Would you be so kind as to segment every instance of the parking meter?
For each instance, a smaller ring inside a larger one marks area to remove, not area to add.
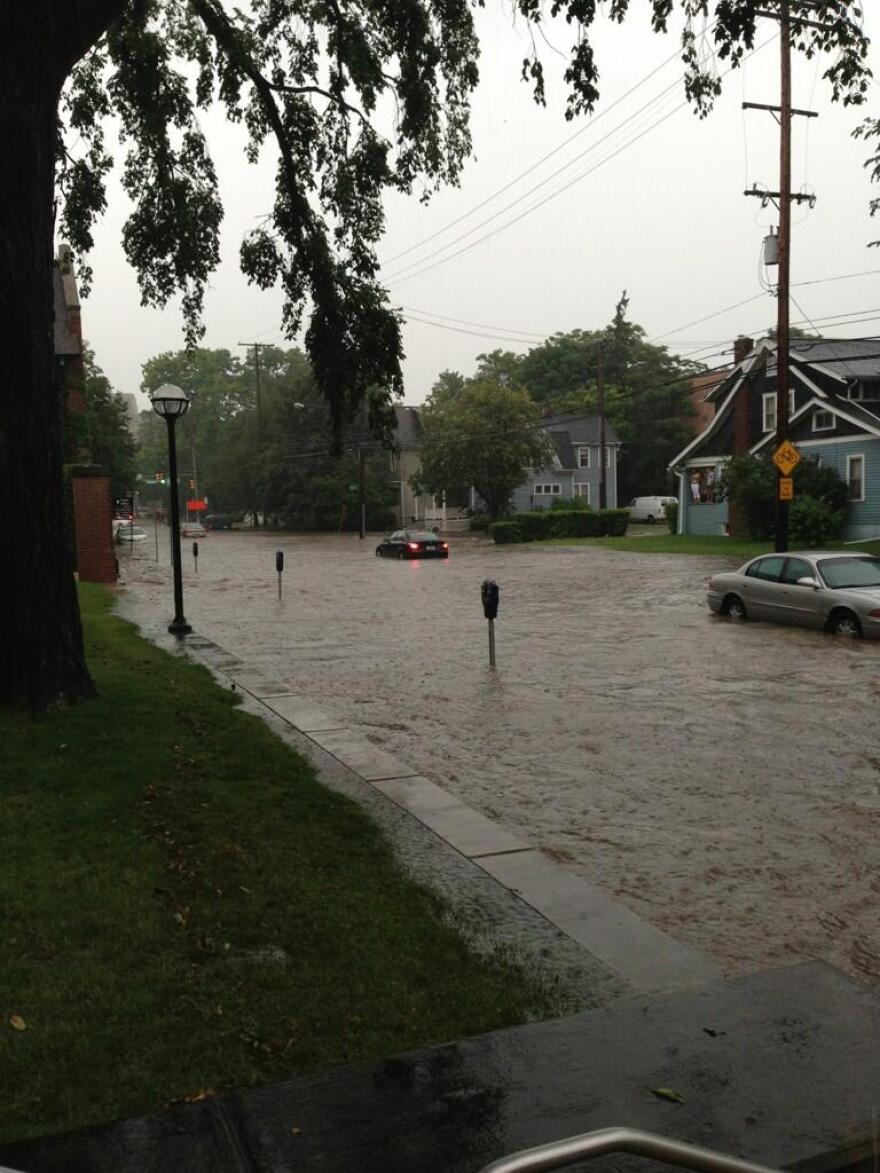
[[[284,563],[284,556],[283,551],[276,551],[275,561],[275,565],[278,578],[278,598],[281,599],[282,595],[282,575]]]
[[[199,550],[197,541],[193,541],[192,547],[192,551],[194,560],[194,564],[196,575],[198,572],[198,560]]]
[[[498,584],[493,580],[487,579],[483,581],[481,589],[481,595],[484,612],[485,617],[489,620],[493,620],[497,617],[499,605],[500,590]]]

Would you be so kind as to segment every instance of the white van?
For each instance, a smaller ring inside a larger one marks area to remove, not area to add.
[[[645,496],[633,498],[628,507],[631,521],[641,521],[651,523],[665,519],[665,512],[667,503],[677,503],[677,498],[669,496]]]

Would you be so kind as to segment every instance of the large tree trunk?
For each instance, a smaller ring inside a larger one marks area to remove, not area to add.
[[[7,164],[7,176],[0,192],[0,328],[2,332],[3,376],[0,385],[0,563],[5,590],[0,615],[0,703],[25,707],[35,712],[81,700],[95,692],[83,655],[82,634],[74,580],[65,547],[62,487],[61,404],[54,374],[53,317],[53,186],[57,99],[47,48],[30,56],[35,44],[24,45],[13,36],[0,47],[0,154]]]

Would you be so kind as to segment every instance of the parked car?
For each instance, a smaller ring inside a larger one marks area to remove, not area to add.
[[[431,557],[447,558],[449,551],[448,543],[441,540],[435,533],[422,531],[400,530],[389,535],[376,547],[376,556],[417,559]]]
[[[235,521],[239,519],[233,514],[209,514],[204,517],[204,525],[207,530],[231,530]]]
[[[642,521],[650,523],[665,519],[666,504],[677,504],[677,498],[669,496],[644,496],[633,498],[628,507],[631,521]]]
[[[128,522],[115,527],[115,539],[117,543],[134,542],[140,542],[147,540],[147,532],[141,527]]]
[[[880,638],[880,557],[848,551],[811,551],[766,555],[752,560],[735,572],[713,575],[708,584],[707,603],[713,612],[741,620],[752,619],[811,627],[846,636]]]
[[[204,538],[207,532],[204,526],[200,522],[188,521],[183,521],[180,525],[180,536],[186,538]]]

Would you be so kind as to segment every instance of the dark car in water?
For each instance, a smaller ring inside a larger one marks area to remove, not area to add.
[[[447,558],[449,551],[448,543],[432,532],[408,530],[400,530],[392,533],[383,540],[376,549],[376,555],[401,559],[416,559],[436,557]]]

